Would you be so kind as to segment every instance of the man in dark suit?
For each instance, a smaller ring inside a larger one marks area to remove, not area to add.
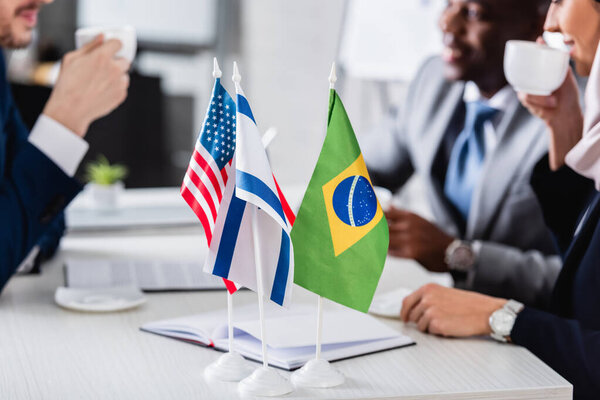
[[[96,119],[109,113],[126,98],[129,81],[128,73],[129,61],[113,57],[122,45],[116,40],[103,41],[102,36],[96,39],[80,49],[67,54],[63,60],[59,77],[49,100],[31,132],[26,129],[15,106],[6,77],[4,57],[0,57],[0,290],[28,254],[34,257],[37,252],[49,254],[55,249],[63,229],[63,209],[82,188],[73,176],[88,147],[83,138],[90,124]],[[4,48],[21,48],[30,43],[40,8],[53,0],[1,0],[0,5],[0,46]]]

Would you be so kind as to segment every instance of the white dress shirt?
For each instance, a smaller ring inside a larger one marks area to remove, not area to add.
[[[498,110],[492,119],[485,121],[484,126],[485,158],[491,157],[497,146],[498,140],[497,129],[504,114],[511,105],[519,101],[516,93],[511,86],[507,85],[490,98],[488,99],[483,96],[477,85],[474,82],[470,81],[465,84],[465,90],[463,96],[464,103],[479,101],[489,106]],[[481,241],[476,240],[472,242],[472,248],[476,259],[478,258],[481,248]],[[467,281],[470,285],[474,278],[475,272],[473,267],[467,274]]]
[[[29,142],[35,146],[58,166],[68,176],[73,177],[77,169],[88,149],[89,145],[86,141],[64,126],[51,118],[42,114],[38,119],[31,132],[29,138]]]
[[[28,138],[29,142],[37,148],[51,160],[68,176],[73,177],[77,169],[88,149],[89,145],[86,141],[58,122],[51,118],[42,114],[36,122]],[[35,245],[17,269],[17,273],[27,273],[31,271],[34,265],[35,260],[40,251],[39,246]]]
[[[492,119],[485,121],[484,126],[484,136],[486,148],[486,157],[493,153],[498,142],[497,129],[504,113],[511,105],[518,101],[516,93],[509,85],[505,86],[493,96],[489,100],[483,97],[477,85],[473,81],[466,82],[463,98],[465,103],[479,101],[495,109],[499,110]]]

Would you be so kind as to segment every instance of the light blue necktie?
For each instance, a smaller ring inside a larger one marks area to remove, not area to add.
[[[452,150],[446,175],[444,190],[445,195],[458,210],[466,221],[468,217],[473,193],[479,178],[485,155],[484,124],[499,111],[480,101],[466,103],[465,127],[457,138]]]

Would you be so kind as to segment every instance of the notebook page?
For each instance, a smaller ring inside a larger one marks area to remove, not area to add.
[[[343,307],[339,307],[335,310],[325,310],[323,317],[322,344],[347,343],[383,339],[398,336],[398,332],[369,315]],[[287,315],[276,318],[267,318],[266,322],[268,334],[267,339],[268,345],[273,348],[284,348],[299,347],[315,345],[315,336],[317,325],[316,306],[311,313],[304,313],[300,315]],[[256,320],[247,320],[249,321],[236,323],[234,327],[260,339],[260,322]]]

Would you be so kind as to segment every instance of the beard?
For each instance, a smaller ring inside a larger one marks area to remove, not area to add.
[[[21,49],[27,47],[31,43],[32,39],[32,33],[31,31],[24,33],[19,36],[13,33],[10,26],[0,28],[0,47],[11,49]]]

